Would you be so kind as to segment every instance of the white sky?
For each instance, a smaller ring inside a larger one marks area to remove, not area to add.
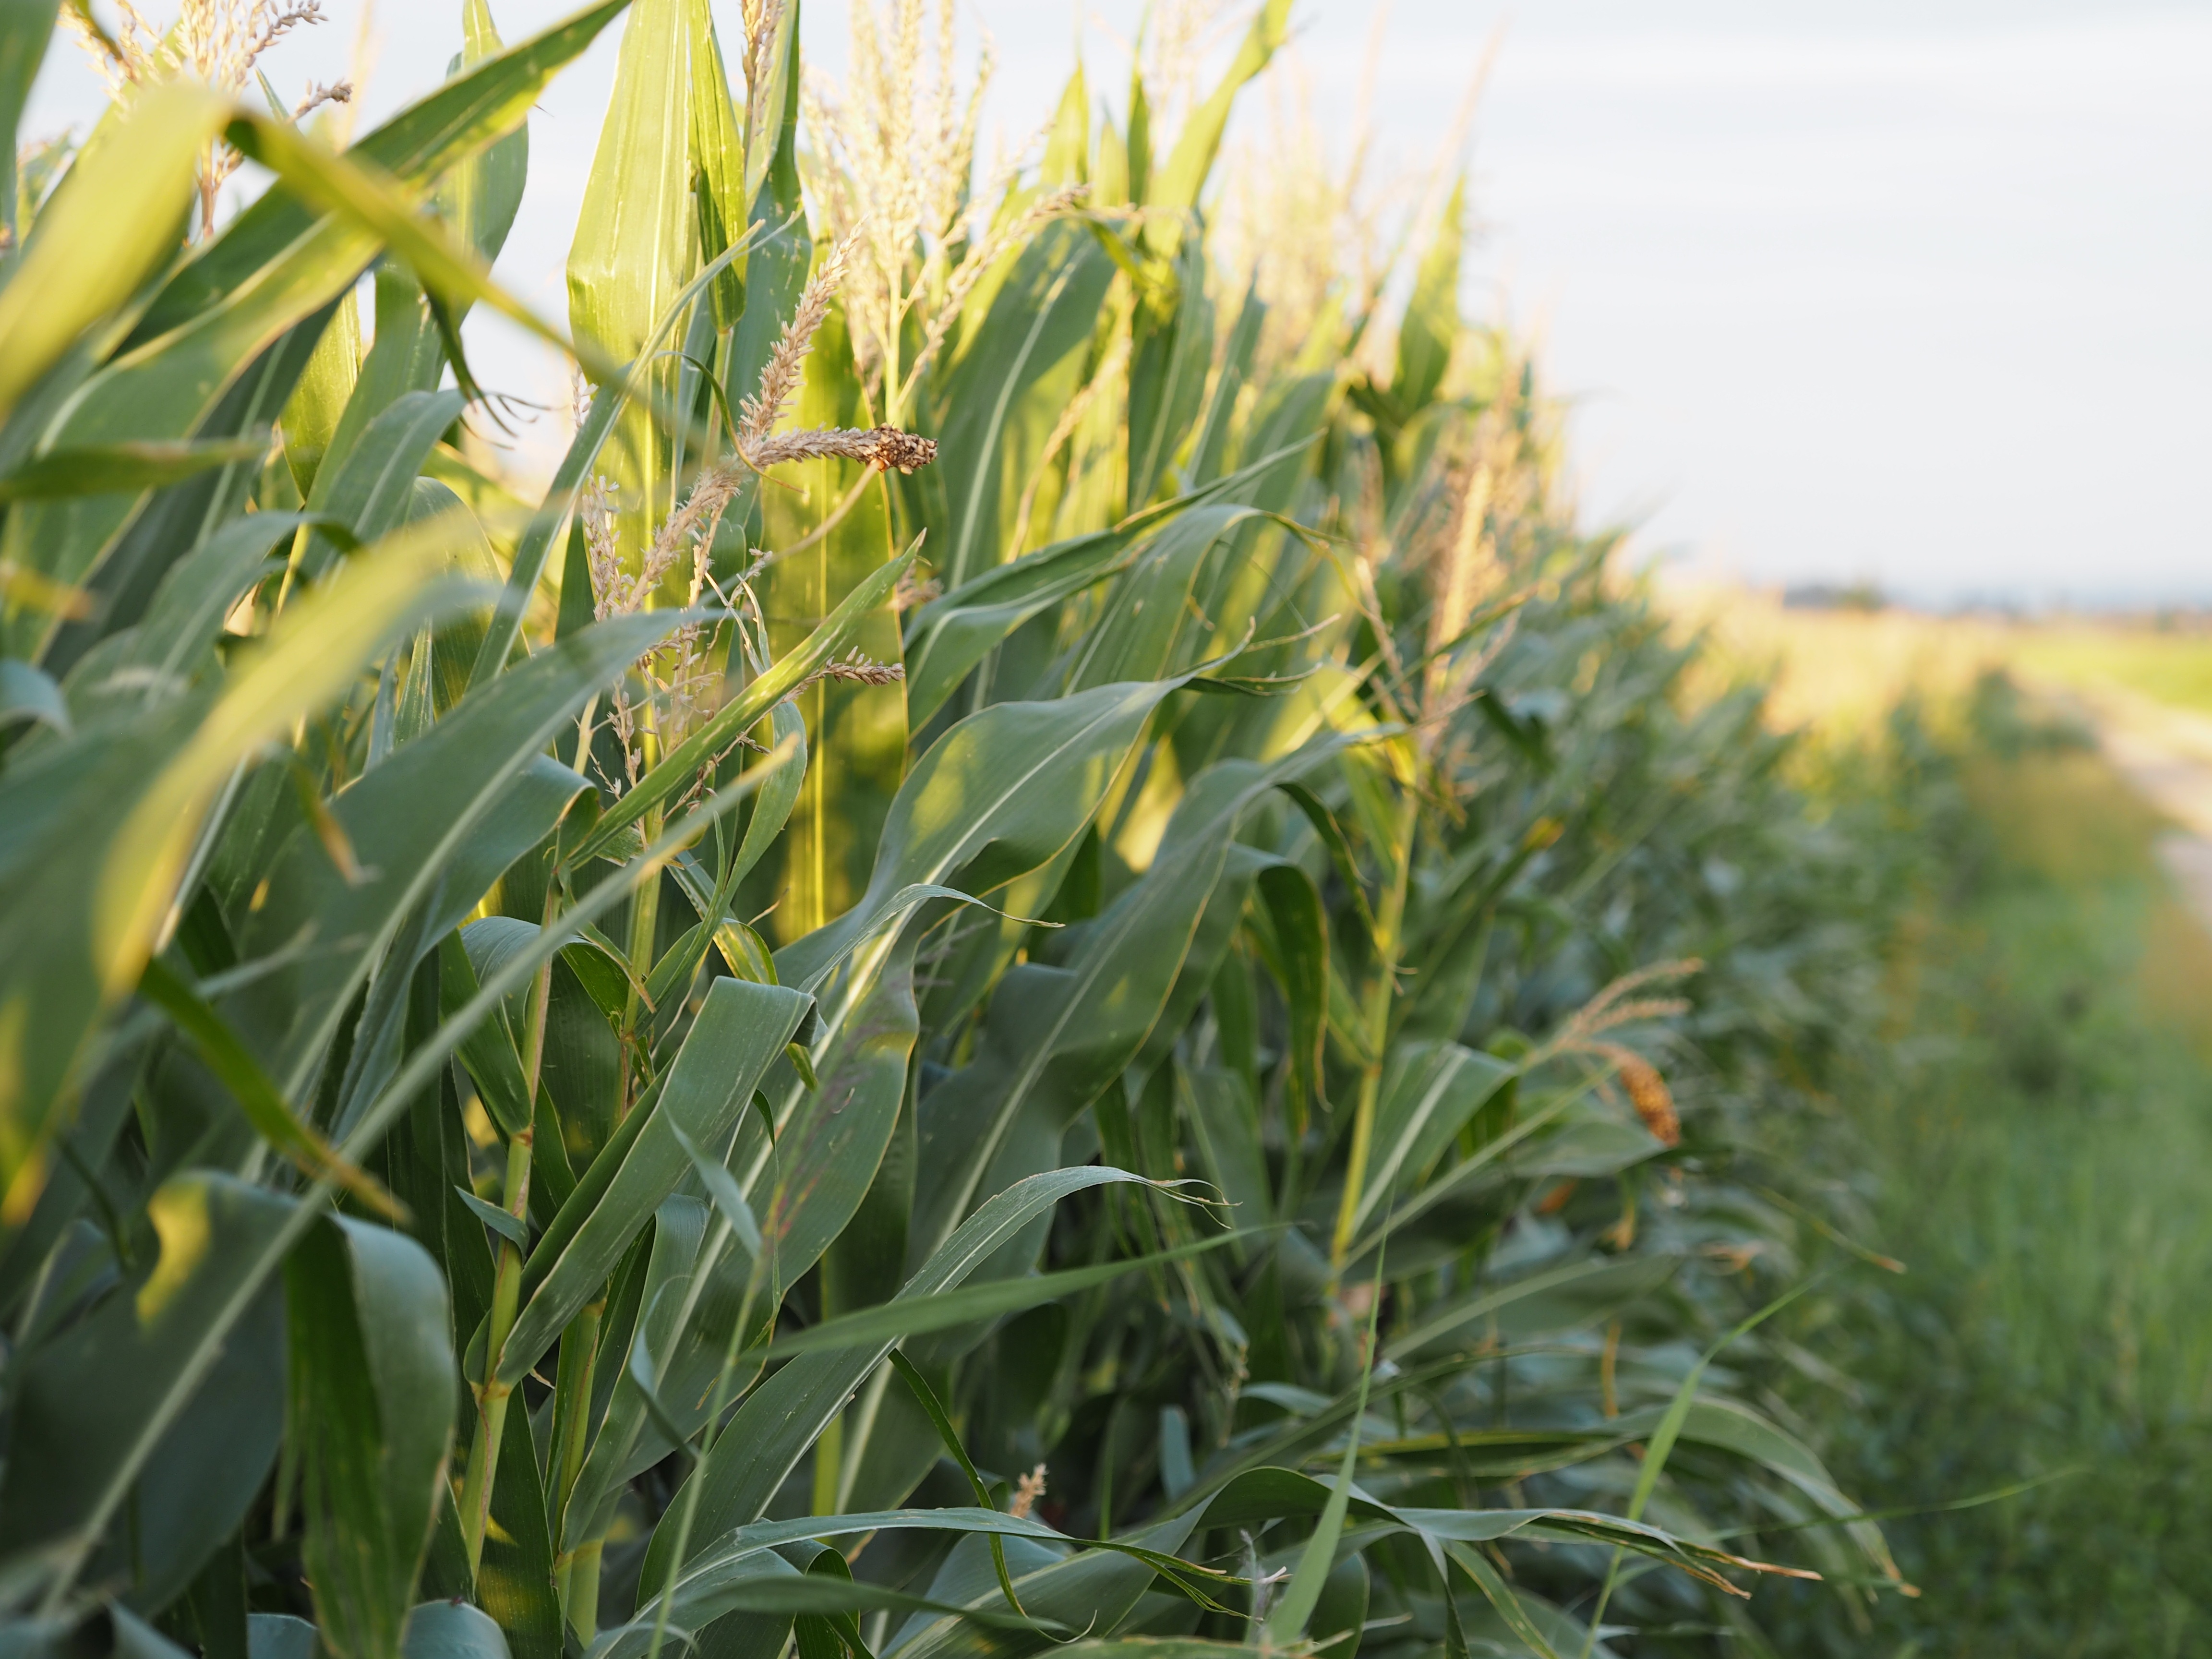
[[[1375,102],[1384,153],[1412,166],[1431,156],[1493,30],[1504,40],[1476,123],[1474,163],[1481,236],[1470,269],[1468,305],[1540,331],[1552,386],[1577,398],[1576,463],[1588,517],[1638,523],[1638,543],[1770,580],[1872,578],[1916,598],[2123,602],[2212,597],[2212,9],[2101,0],[1860,0],[1850,5],[1766,0],[1399,0],[1386,33]],[[533,120],[532,188],[499,273],[520,295],[562,317],[562,267],[614,64],[616,29],[549,92]],[[964,0],[963,19],[990,27],[999,56],[989,123],[1018,137],[1042,120],[1071,65],[1075,11],[1061,0]],[[364,118],[373,122],[436,81],[459,40],[456,0],[380,0]],[[1326,128],[1348,127],[1373,8],[1347,0],[1303,0],[1294,64]],[[335,21],[288,40],[268,62],[281,93],[344,72],[357,0],[327,0]],[[27,136],[94,115],[99,88],[70,46],[58,40],[24,125]],[[478,372],[541,400],[558,398],[558,376],[495,319],[483,319]],[[1086,7],[1092,82],[1119,100],[1135,0]],[[842,58],[843,5],[809,0],[805,33],[815,63],[833,70]],[[554,21],[573,0],[492,0],[510,40]]]

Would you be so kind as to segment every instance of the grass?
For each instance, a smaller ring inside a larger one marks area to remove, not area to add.
[[[2212,632],[2143,625],[2069,623],[2011,629],[2010,653],[2021,669],[2040,678],[2070,686],[2114,684],[2172,706],[2212,712]]]
[[[2212,1612],[2202,1566],[2212,1547],[2212,1219],[2203,1199],[2212,1178],[2212,939],[2176,898],[2156,855],[2165,824],[2075,732],[2021,723],[2011,696],[1984,697],[1960,738],[1929,755],[1906,793],[1917,819],[1922,883],[1892,963],[1889,1030],[1838,1096],[1838,1121],[1808,1152],[1846,1161],[1874,1243],[1909,1265],[1903,1278],[1856,1267],[1814,1314],[1801,1340],[1852,1379],[1848,1411],[1814,1397],[1802,1405],[1827,1426],[1821,1448],[1846,1484],[1876,1508],[1927,1510],[1890,1525],[1899,1563],[1923,1595],[1881,1598],[1851,1627],[1800,1595],[1767,1614],[1781,1651],[1867,1654],[2176,1655],[2212,1652]],[[2027,1481],[2041,1483],[2019,1496],[1960,1510],[1941,1507]]]

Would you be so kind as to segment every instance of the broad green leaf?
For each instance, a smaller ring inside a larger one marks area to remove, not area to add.
[[[1071,690],[1121,680],[1156,679],[1187,668],[1235,641],[1222,640],[1193,601],[1212,564],[1228,556],[1237,528],[1254,515],[1249,507],[1212,502],[1183,513],[1156,536],[1118,576],[1103,603],[1101,615],[1074,655],[1066,682]]]
[[[778,973],[787,981],[804,982],[820,967],[836,959],[877,925],[875,918],[893,894],[921,884],[953,884],[981,896],[1046,862],[1082,833],[1153,710],[1177,681],[1105,686],[1049,702],[996,704],[957,724],[915,763],[890,810],[866,892],[845,916],[778,953]]]
[[[156,489],[182,481],[214,468],[259,462],[270,449],[266,434],[255,437],[199,441],[151,441],[50,451],[26,462],[0,479],[0,501],[52,499],[121,489],[135,491]]]
[[[422,283],[403,264],[387,256],[377,261],[374,274],[374,340],[367,354],[346,376],[347,395],[336,412],[317,477],[346,462],[371,425],[404,395],[435,392],[445,366],[444,348]],[[330,331],[315,349],[319,356],[332,337],[339,334],[349,304],[358,311],[359,288],[349,289]],[[325,479],[321,496],[310,489],[307,498],[312,504],[327,496],[331,480]],[[302,374],[301,387],[308,383],[308,374]]]
[[[1218,499],[1263,476],[1265,463],[1179,498],[1137,512],[1112,529],[1072,538],[987,569],[918,611],[908,626],[906,641],[909,724],[918,732],[940,708],[969,672],[1015,629],[1076,594],[1127,567],[1145,538],[1158,532],[1183,512]]]
[[[1277,781],[1320,763],[1318,751],[1271,771],[1243,763],[1225,763],[1193,787],[1171,821],[1151,872],[1085,930],[1065,967],[1027,963],[1009,972],[996,997],[974,1063],[936,1089],[923,1104],[915,1245],[924,1253],[949,1235],[971,1207],[1000,1185],[994,1169],[1004,1160],[1009,1176],[1057,1142],[1076,1116],[1137,1059],[1173,991],[1200,921],[1228,869],[1237,826]],[[1224,923],[1243,908],[1242,891],[1225,909]],[[1045,708],[1065,708],[1084,701],[1079,696]]]
[[[692,302],[714,278],[723,261],[734,262],[743,250],[732,247],[695,277],[663,314],[639,356],[626,368],[618,386],[603,387],[593,396],[538,510],[517,543],[507,580],[471,678],[478,685],[500,672],[507,662],[532,595],[536,592],[555,541],[574,528],[580,550],[580,531],[572,518],[583,491],[595,473],[603,448],[633,399],[651,397],[658,354],[690,312]],[[582,617],[591,616],[588,567],[585,565],[579,592],[572,596],[564,586],[564,606],[580,599]]]
[[[1170,268],[1165,292],[1141,293],[1132,326],[1133,343],[1129,377],[1127,498],[1133,507],[1151,501],[1200,411],[1215,343],[1214,313],[1206,283],[1208,270],[1203,240],[1189,237]]]
[[[510,1650],[497,1624],[479,1608],[449,1601],[421,1603],[408,1616],[403,1650],[404,1659],[510,1659]]]
[[[1396,1044],[1388,1057],[1379,1098],[1368,1182],[1355,1213],[1354,1225],[1364,1225],[1401,1180],[1419,1180],[1470,1121],[1516,1073],[1516,1068],[1497,1057],[1453,1043],[1414,1040]]]
[[[349,154],[406,182],[428,182],[519,127],[556,72],[583,52],[628,0],[598,0],[536,35],[465,70],[358,141]],[[265,271],[281,271],[302,252],[326,255],[333,246],[323,239],[318,210],[285,192],[270,191],[221,231],[212,243],[172,275],[125,345],[132,350],[218,308],[238,305],[244,289]],[[367,264],[367,256],[342,266],[339,287],[349,285]]]
[[[1323,1060],[1331,963],[1327,915],[1318,890],[1304,869],[1286,860],[1270,865],[1258,874],[1257,887],[1266,918],[1265,929],[1255,928],[1267,966],[1285,1003],[1289,1021],[1289,1057],[1291,1080],[1316,1107],[1323,1100]]]
[[[334,1218],[308,1230],[286,1263],[291,1399],[288,1440],[298,1469],[306,1532],[303,1550],[325,1645],[348,1659],[398,1659],[434,1510],[453,1426],[453,1364],[445,1285],[430,1257],[411,1239],[382,1228]]]
[[[768,1066],[780,1057],[810,1004],[802,992],[718,977],[634,1140],[612,1144],[600,1158],[617,1160],[603,1177],[596,1164],[533,1254],[526,1278],[535,1285],[505,1348],[498,1375],[510,1383],[520,1382],[607,1278],[629,1243],[687,1175],[690,1164],[678,1132],[701,1148],[724,1148]]]
[[[1267,1618],[1264,1638],[1276,1646],[1304,1637],[1331,1571],[1351,1500],[1364,1414],[1374,1370],[1375,1335],[1382,1296],[1381,1267],[1378,1262],[1370,1299],[1364,1351],[1368,1358],[1361,1366],[1357,1394],[1337,1474],[1312,1533],[1301,1551],[1291,1578]]]
[[[912,1531],[939,1531],[965,1537],[997,1537],[1048,1551],[1056,1558],[1074,1541],[1036,1520],[979,1507],[945,1507],[842,1514],[792,1521],[757,1522],[738,1528],[694,1557],[676,1583],[671,1602],[672,1628],[696,1632],[736,1607],[738,1595],[751,1596],[755,1564],[804,1539],[830,1539]],[[632,1633],[649,1637],[655,1601],[647,1599],[613,1651],[632,1656],[644,1646]],[[1159,1559],[1157,1551],[1114,1543],[1103,1553],[1129,1557],[1146,1577],[1152,1570],[1144,1563]],[[1000,1593],[994,1585],[988,1593],[995,1600]]]
[[[762,1353],[766,1359],[905,1337],[994,1318],[1107,1283],[1127,1273],[1184,1259],[1238,1241],[1244,1236],[1225,1233],[1198,1243],[1091,1267],[969,1285],[920,1297],[905,1297],[829,1319],[775,1340]]]
[[[563,1626],[553,1582],[554,1557],[543,1477],[526,1421],[513,1420],[501,1439],[497,1478],[493,1486],[490,1516],[476,1585],[477,1603],[501,1628],[513,1659],[558,1659],[562,1651]]]
[[[67,744],[49,746],[10,769],[10,787],[0,806],[0,1188],[27,1213],[39,1179],[38,1146],[48,1107],[69,1085],[95,1018],[135,985],[176,892],[204,811],[240,763],[339,693],[398,623],[431,611],[451,596],[421,584],[440,551],[434,528],[396,536],[380,554],[355,561],[333,581],[293,608],[228,681]],[[19,1200],[14,1183],[28,1165],[32,1186]]]
[[[397,1206],[381,1186],[362,1170],[345,1164],[311,1126],[301,1121],[238,1037],[185,981],[157,958],[149,961],[138,988],[141,997],[167,1015],[230,1093],[258,1133],[274,1149],[289,1157],[310,1177],[326,1175],[388,1218],[395,1216]]]
[[[640,360],[661,318],[695,272],[699,258],[691,197],[692,56],[708,43],[693,39],[693,21],[705,11],[684,0],[635,0],[626,20],[613,92],[584,193],[568,264],[568,310],[574,335],[595,342],[616,362]],[[671,452],[649,416],[634,407],[620,416],[604,465],[617,489],[618,539],[623,556],[632,565],[642,554],[650,529],[675,506],[663,481]],[[676,368],[664,361],[647,368],[648,383],[664,398],[674,398]]]
[[[362,349],[358,290],[349,289],[315,346],[312,358],[284,407],[281,422],[285,460],[301,497],[310,497],[321,462],[330,448],[362,372]],[[385,331],[378,329],[376,340],[382,343]]]
[[[752,1261],[744,1261],[716,1286],[700,1250],[708,1236],[708,1207],[697,1199],[680,1194],[665,1200],[656,1213],[635,1340],[653,1361],[654,1372],[665,1382],[678,1377],[679,1341],[702,1324],[712,1325],[713,1307],[702,1308],[715,1288],[732,1289],[741,1297],[743,1285],[729,1285],[729,1279],[749,1272]],[[636,1379],[627,1364],[621,1369],[603,1419],[571,1496],[559,1543],[564,1551],[604,1534],[625,1483],[641,1468],[652,1466],[674,1448],[651,1421]],[[723,1327],[696,1345],[719,1363],[728,1327]],[[735,1326],[737,1310],[733,1296],[726,1310],[728,1326]],[[696,1424],[678,1424],[689,1433]]]
[[[1149,205],[1176,211],[1195,208],[1217,155],[1234,100],[1244,85],[1267,66],[1273,55],[1289,39],[1290,0],[1264,0],[1229,67],[1212,92],[1187,116],[1174,149],[1142,198]],[[1181,227],[1172,216],[1147,221],[1147,234],[1161,253],[1174,253],[1182,239]]]
[[[1263,1225],[1271,1218],[1273,1205],[1259,1115],[1249,1083],[1241,1072],[1216,1066],[1188,1070],[1177,1065],[1177,1085],[1182,1094],[1182,1111],[1190,1127],[1206,1175],[1221,1192],[1236,1224],[1246,1230]]]
[[[72,722],[68,704],[52,678],[33,665],[14,659],[0,659],[0,728],[30,722],[42,723],[65,738],[70,733]]]
[[[67,674],[103,637],[137,623],[169,569],[230,520],[247,511],[260,483],[276,483],[257,463],[233,462],[202,470],[185,481],[156,489],[140,504],[85,585],[93,614],[64,623],[47,638],[40,659],[52,673]],[[195,428],[195,443],[241,438],[271,427],[312,357],[317,337],[335,308],[328,305],[286,330],[237,375]],[[116,498],[102,495],[49,504],[58,511],[21,509],[13,517],[25,520],[26,547],[49,533],[66,540],[76,534],[82,512],[97,520]],[[289,500],[264,501],[264,507],[287,511],[294,503]]]
[[[280,1089],[296,1097],[320,1064],[348,999],[413,912],[430,897],[457,922],[513,859],[540,840],[586,782],[539,754],[586,697],[665,635],[681,613],[611,618],[539,654],[456,709],[427,736],[403,747],[331,805],[362,873],[354,881],[336,867],[311,830],[297,832],[273,866],[262,906],[242,921],[241,937],[251,952],[276,950],[312,921],[343,945],[259,980],[235,999],[236,1018],[268,1055]],[[419,950],[428,951],[443,930],[418,925]],[[488,858],[477,851],[477,836],[495,823]],[[513,796],[520,811],[511,825],[501,808]]]
[[[240,112],[224,130],[228,143],[279,176],[285,189],[333,216],[339,225],[376,240],[407,264],[438,304],[434,312],[448,358],[465,389],[474,390],[459,354],[458,313],[468,302],[483,300],[519,325],[605,375],[612,364],[589,336],[573,341],[491,279],[488,262],[471,242],[459,240],[420,210],[421,186],[403,177],[386,173],[364,157],[331,152],[284,121]]]
[[[776,1288],[793,1283],[815,1263],[857,1214],[890,1144],[908,1087],[908,1064],[918,1029],[912,966],[921,930],[909,927],[891,933],[889,951],[867,966],[865,988],[855,999],[837,1004],[829,1022],[829,1036],[809,1059],[817,1078],[787,1091],[772,1155],[766,1155],[754,1135],[738,1154],[749,1173]]]
[[[1459,295],[1462,255],[1466,240],[1464,220],[1466,182],[1463,175],[1455,185],[1430,247],[1424,252],[1399,333],[1396,367],[1390,390],[1404,419],[1411,417],[1435,399],[1460,331]]]
[[[800,647],[787,653],[767,671],[746,684],[719,712],[656,764],[600,817],[592,833],[567,858],[574,867],[605,854],[653,806],[665,805],[691,787],[702,771],[738,738],[756,725],[808,677],[837,655],[854,631],[888,596],[912,562],[910,553],[882,567],[848,596]]]
[[[4,160],[0,160],[0,221],[13,237],[20,238],[22,228],[16,222],[17,183],[15,167],[18,123],[52,33],[58,9],[52,0],[15,0],[0,11],[0,140],[5,143]]]
[[[447,175],[437,191],[441,213],[489,264],[497,260],[520,207],[526,181],[529,155],[528,126],[526,121]],[[448,71],[449,76],[495,58],[505,48],[485,0],[464,0],[462,9],[464,47]]]
[[[140,94],[109,139],[74,168],[42,213],[0,294],[0,418],[58,360],[82,331],[103,319],[175,255],[193,194],[194,169],[200,150],[227,118],[226,103],[216,92],[191,81],[174,81]]]
[[[169,567],[140,621],[105,638],[72,667],[69,682],[73,696],[97,702],[118,695],[142,703],[149,698],[173,695],[216,666],[213,648],[232,607],[269,568],[266,561],[313,519],[307,514],[257,513],[230,520],[212,532],[197,548]],[[99,684],[102,676],[112,673],[124,683],[113,693]],[[331,521],[315,526],[326,532],[346,535],[345,528]]]
[[[745,137],[733,103],[715,27],[705,0],[692,0],[689,24],[692,40],[690,140],[698,251],[702,259],[711,261],[741,241],[749,217],[745,184]],[[745,287],[741,270],[731,267],[715,279],[711,292],[713,320],[718,331],[733,327],[745,307]]]
[[[168,279],[118,356],[85,383],[43,441],[50,447],[191,436],[240,373],[290,328],[327,307],[350,285],[377,248],[377,235],[357,223],[303,206],[287,192],[270,191]],[[628,0],[606,0],[454,80],[356,145],[356,155],[408,186],[425,183],[520,122],[554,70],[580,53]],[[7,541],[20,562],[66,584],[78,582],[100,564],[137,507],[137,497],[116,493],[10,517]],[[314,149],[289,129],[263,124],[251,133],[287,159],[314,162]],[[49,623],[17,617],[9,623],[10,647],[33,652],[52,632]],[[389,215],[384,222],[420,249],[438,234]],[[276,396],[277,407],[290,395],[289,383]],[[360,170],[338,169],[349,183]]]
[[[799,699],[809,734],[810,763],[786,831],[754,880],[780,897],[763,927],[774,945],[787,945],[847,911],[866,885],[873,852],[905,769],[908,706],[902,686],[822,682]],[[764,546],[781,550],[813,536],[813,544],[780,559],[756,579],[773,655],[799,648],[845,599],[894,556],[886,476],[862,462],[827,458],[777,469],[776,477],[792,488],[767,488],[760,498]],[[873,423],[856,374],[842,309],[833,309],[817,335],[795,414],[800,427],[861,427]],[[900,622],[887,597],[850,624],[846,647],[872,662],[896,666],[901,656]]]
[[[1219,477],[1224,468],[1239,396],[1249,383],[1267,307],[1259,297],[1255,271],[1228,337],[1194,446],[1188,475],[1190,485],[1200,489]]]
[[[459,392],[417,391],[406,393],[392,402],[318,478],[307,502],[309,512],[339,520],[358,541],[374,540],[406,520],[416,477],[432,447],[462,413],[465,404]],[[310,576],[319,574],[334,550],[327,540],[319,537],[311,544],[302,566]]]
[[[1084,67],[1079,58],[1058,103],[1048,134],[1040,175],[1041,182],[1048,186],[1085,182],[1090,168],[1090,134],[1091,106]]]
[[[1385,1356],[1401,1363],[1435,1344],[1454,1338],[1470,1345],[1498,1333],[1507,1339],[1522,1340],[1590,1325],[1662,1287],[1679,1270],[1679,1259],[1665,1255],[1637,1255],[1617,1259],[1595,1257],[1545,1268],[1454,1301],[1433,1311],[1417,1327],[1393,1336],[1384,1346]]]
[[[118,1287],[92,1316],[25,1361],[14,1405],[14,1434],[0,1507],[0,1561],[35,1551],[46,1554],[45,1571],[64,1586],[83,1568],[143,1473],[167,1453],[171,1428],[190,1422],[190,1409],[203,1394],[220,1406],[223,1393],[261,1389],[254,1376],[281,1352],[281,1303],[239,1273],[281,1241],[294,1202],[228,1177],[192,1171],[167,1182],[146,1205],[161,1249],[143,1278]],[[210,1476],[235,1495],[240,1516],[274,1451],[274,1439],[261,1439],[258,1456],[200,1437],[178,1443],[177,1450],[198,1461],[197,1488],[173,1492],[167,1515],[140,1517],[145,1540],[163,1553],[191,1552],[173,1592],[223,1534],[208,1525],[223,1507]],[[265,1410],[247,1417],[256,1437],[274,1422]]]
[[[715,1441],[714,1449],[690,1477],[702,1486],[693,1533],[693,1555],[727,1531],[756,1520],[819,1433],[892,1345],[887,1339],[854,1348],[801,1356],[756,1389]],[[1062,1170],[1032,1177],[991,1200],[939,1247],[893,1299],[922,1297],[957,1285],[1034,1217],[1068,1194],[1098,1185],[1139,1180],[1123,1170],[1095,1167]],[[672,1568],[673,1522],[656,1531],[641,1581],[647,1595],[656,1595]],[[686,1499],[680,1492],[674,1503],[679,1510]]]
[[[1061,410],[1028,396],[1048,372],[1089,342],[1114,271],[1113,261],[1083,228],[1060,221],[1048,226],[1024,249],[974,337],[945,378],[939,471],[948,515],[950,541],[935,562],[947,586],[954,589],[1003,560],[1025,472],[1013,459],[1036,455]],[[1019,442],[1011,429],[1018,423],[1036,430]]]

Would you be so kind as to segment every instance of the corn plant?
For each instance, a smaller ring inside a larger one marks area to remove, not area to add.
[[[1141,76],[1114,123],[1077,72],[1037,161],[979,187],[948,47],[925,95],[918,3],[864,30],[845,89],[803,81],[796,7],[748,0],[726,37],[702,1],[606,0],[514,47],[475,0],[446,83],[345,151],[185,77],[133,83],[21,226],[0,293],[0,483],[7,731],[0,827],[0,1310],[7,1322],[0,1564],[10,1640],[27,1651],[646,1656],[1038,1654],[1054,1647],[1540,1654],[1705,1650],[1763,1571],[1884,1582],[1882,1543],[1797,1437],[1747,1398],[1778,1352],[1749,1331],[1790,1277],[1784,1194],[1763,1195],[1747,1114],[1822,1036],[1805,981],[1854,959],[1796,929],[1820,908],[1752,698],[1692,709],[1673,647],[1554,498],[1552,417],[1510,341],[1459,317],[1459,197],[1424,253],[1386,365],[1353,368],[1380,290],[1352,289],[1296,354],[1263,353],[1267,300],[1214,271],[1203,206],[1233,101],[1286,38],[1286,0],[1260,9],[1222,82],[1157,140]],[[489,280],[527,169],[526,112],[551,76],[620,19],[619,71],[570,257],[566,331]],[[466,437],[502,415],[469,368],[459,323],[489,305],[571,351],[589,386],[567,455],[533,504]],[[269,168],[267,193],[216,228],[205,179],[218,143]],[[55,9],[6,11],[10,130]]]

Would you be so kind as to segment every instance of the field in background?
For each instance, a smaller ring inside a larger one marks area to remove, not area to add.
[[[2177,1655],[2212,1653],[2212,1609],[2202,1565],[2212,1551],[2212,936],[2186,883],[2212,812],[2212,637],[2108,626],[1937,618],[1897,611],[1787,610],[1775,596],[1676,586],[1667,599],[1685,629],[1706,629],[1735,672],[1774,671],[1770,722],[1809,733],[1797,763],[1843,811],[1849,797],[1893,801],[1917,896],[1890,962],[1889,1022],[1802,1155],[1839,1172],[1863,1200],[1867,1243],[1906,1264],[1902,1277],[1842,1261],[1798,1336],[1851,1382],[1852,1410],[1838,1413],[1825,1387],[1808,1388],[1802,1414],[1830,1425],[1819,1449],[1870,1505],[1911,1512],[1891,1522],[1900,1564],[1924,1595],[1879,1600],[1855,1630],[1803,1595],[1771,1624],[1780,1653]]]
[[[2212,629],[2193,621],[2165,623],[2147,620],[2024,620],[1992,614],[1942,616],[1903,609],[1802,608],[1786,605],[1779,592],[1669,574],[1660,581],[1661,599],[1686,629],[1709,630],[1725,659],[1745,672],[1775,671],[1778,684],[1769,706],[1772,723],[1785,729],[1808,726],[1837,736],[1863,728],[1909,694],[1937,707],[1955,702],[1986,671],[2001,667],[2032,689],[2089,698],[2142,698],[2180,710],[2212,713]]]

